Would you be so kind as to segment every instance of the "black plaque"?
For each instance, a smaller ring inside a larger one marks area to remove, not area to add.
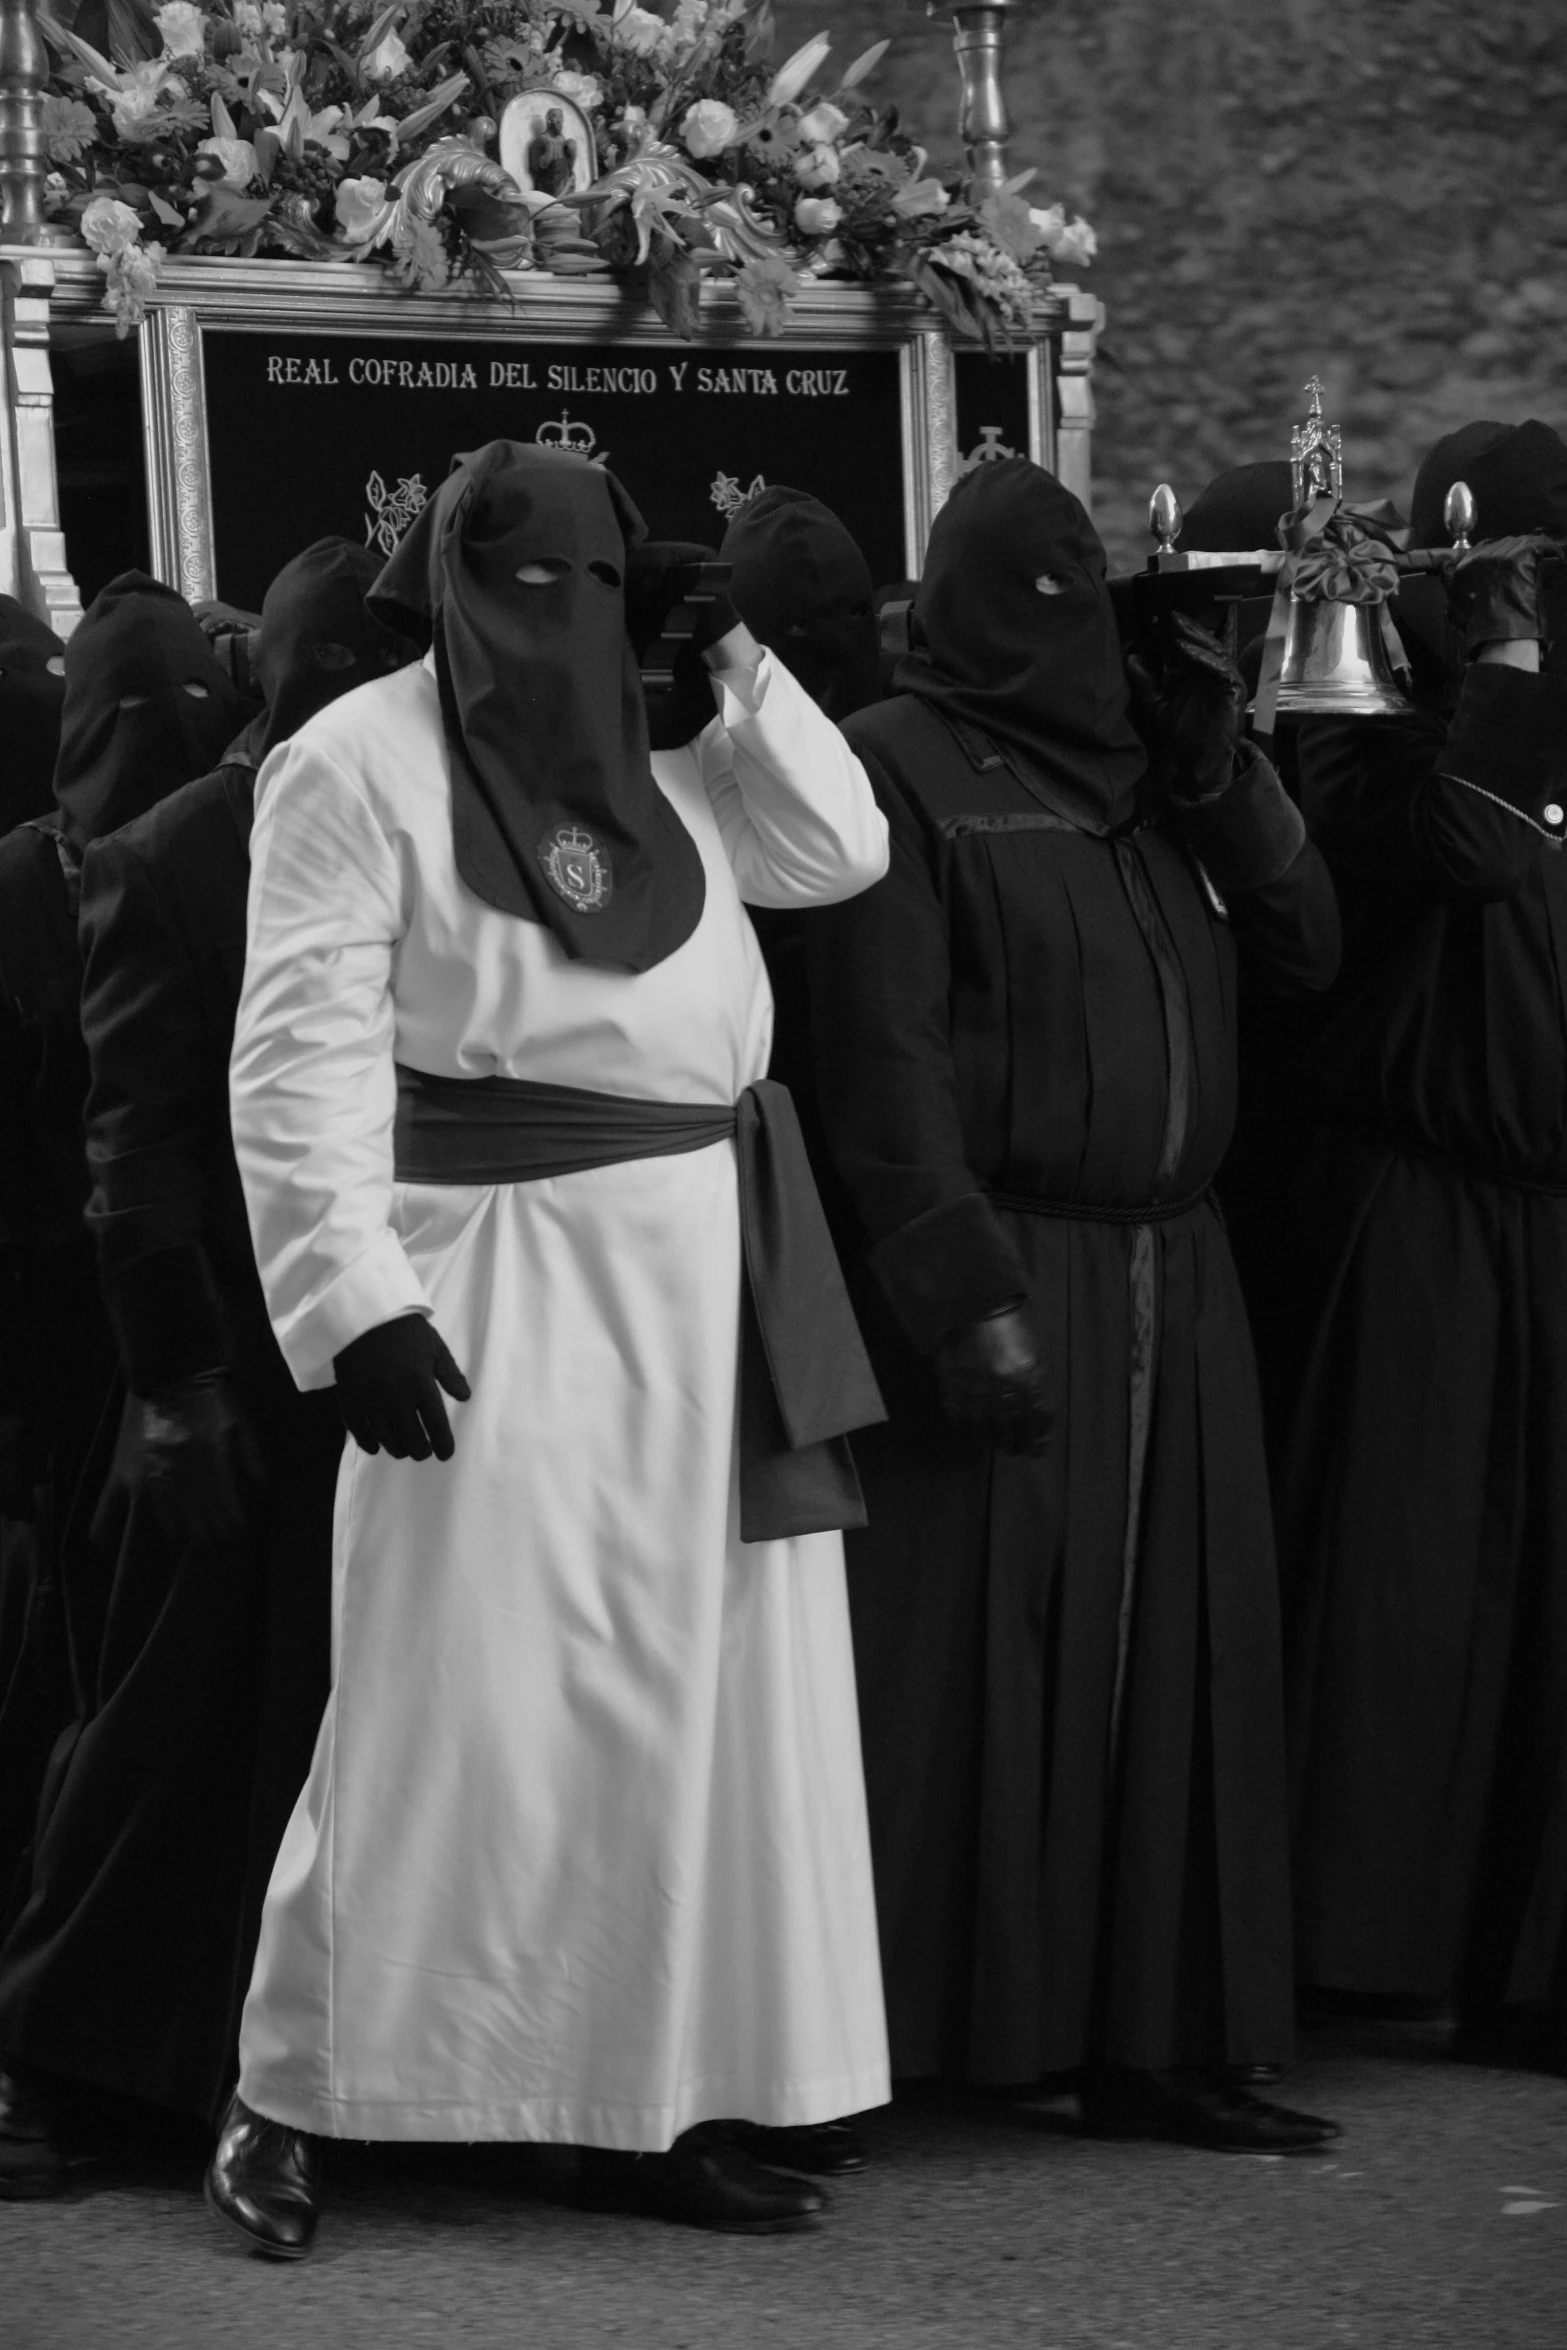
[[[282,563],[315,538],[332,532],[389,551],[411,514],[444,478],[453,455],[501,437],[572,447],[608,464],[638,503],[653,535],[717,543],[733,505],[759,484],[787,484],[816,493],[844,519],[879,580],[902,577],[905,561],[900,362],[896,349],[840,351],[784,346],[589,345],[518,340],[413,339],[205,327],[202,339],[217,594],[252,608]]]
[[[958,350],[955,354],[958,453],[963,468],[995,458],[1030,455],[1028,357],[1019,353],[988,354],[982,350]]]

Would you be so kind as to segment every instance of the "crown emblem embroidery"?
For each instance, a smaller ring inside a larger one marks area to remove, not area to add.
[[[539,842],[538,854],[551,887],[578,914],[595,914],[608,904],[614,888],[611,861],[589,830],[579,824],[560,825]]]
[[[597,445],[597,437],[592,427],[585,422],[571,419],[568,411],[563,411],[560,420],[541,423],[536,430],[535,439],[537,445],[586,457],[591,456]]]
[[[742,486],[737,476],[730,476],[719,469],[710,490],[710,499],[722,518],[728,521],[734,519],[749,502],[762,494],[768,486],[763,476],[757,472],[748,488]]]

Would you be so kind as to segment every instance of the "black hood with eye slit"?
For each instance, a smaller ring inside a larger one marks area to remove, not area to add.
[[[0,836],[21,823],[52,811],[52,780],[57,755],[64,690],[62,641],[12,597],[0,594]]]
[[[317,711],[351,689],[419,658],[419,649],[409,638],[394,634],[368,611],[365,600],[383,566],[368,550],[342,538],[327,537],[311,545],[282,568],[267,589],[251,662],[267,702],[263,722],[253,730],[247,749],[258,765],[277,744],[285,741]]]
[[[432,645],[452,779],[453,841],[458,874],[474,895],[505,912],[545,925],[569,957],[639,973],[667,958],[696,930],[705,900],[705,878],[697,846],[653,777],[642,689],[626,625],[624,582],[628,551],[646,537],[640,516],[615,478],[584,459],[502,440],[456,460],[448,479],[409,529],[370,595],[371,610],[388,626]],[[548,580],[526,585],[517,575],[525,567],[543,568]]]
[[[1132,818],[1147,760],[1131,720],[1121,646],[1106,581],[1104,550],[1081,503],[1052,476],[1025,458],[986,463],[963,477],[935,520],[912,618],[913,649],[897,666],[896,685],[953,719],[971,724],[1026,764],[1031,785],[1064,819],[1089,831],[1109,832]],[[1042,595],[1035,582],[1047,574],[1060,591]]]
[[[126,572],[109,583],[94,600],[65,647],[65,696],[53,790],[66,837],[79,849],[130,821],[183,784],[211,770],[253,711],[220,667],[187,603],[174,590],[140,572]]]
[[[785,664],[827,715],[838,722],[880,698],[879,641],[870,572],[859,547],[833,512],[811,494],[776,484],[746,503],[729,527],[721,552],[733,565],[731,600],[753,634]]]

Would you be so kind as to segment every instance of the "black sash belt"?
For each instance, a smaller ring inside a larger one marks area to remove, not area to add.
[[[515,1079],[451,1079],[399,1065],[393,1172],[399,1181],[448,1185],[513,1184],[612,1164],[696,1151],[732,1137],[736,1145],[745,1269],[740,1356],[740,1533],[748,1543],[865,1523],[865,1509],[846,1435],[886,1417],[821,1209],[788,1088],[766,1079],[746,1089],[735,1108],[643,1100]]]

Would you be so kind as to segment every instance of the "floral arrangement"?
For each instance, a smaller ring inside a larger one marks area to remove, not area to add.
[[[833,78],[824,34],[774,68],[770,0],[678,0],[667,16],[634,0],[172,0],[108,0],[108,56],[48,11],[39,13],[54,68],[42,106],[50,218],[72,224],[96,254],[120,334],[137,324],[169,251],[383,262],[410,288],[468,284],[504,296],[503,269],[525,267],[634,280],[677,333],[695,332],[702,273],[730,275],[750,331],[776,334],[804,277],[913,281],[958,330],[995,346],[1028,329],[1034,289],[1049,282],[1051,260],[1082,267],[1095,252],[1088,223],[1026,202],[1027,173],[976,208],[926,170],[926,154],[861,92],[889,44],[880,41]],[[494,157],[502,111],[518,92],[542,88],[570,100],[593,127],[598,174],[587,188],[554,195],[524,192]]]

